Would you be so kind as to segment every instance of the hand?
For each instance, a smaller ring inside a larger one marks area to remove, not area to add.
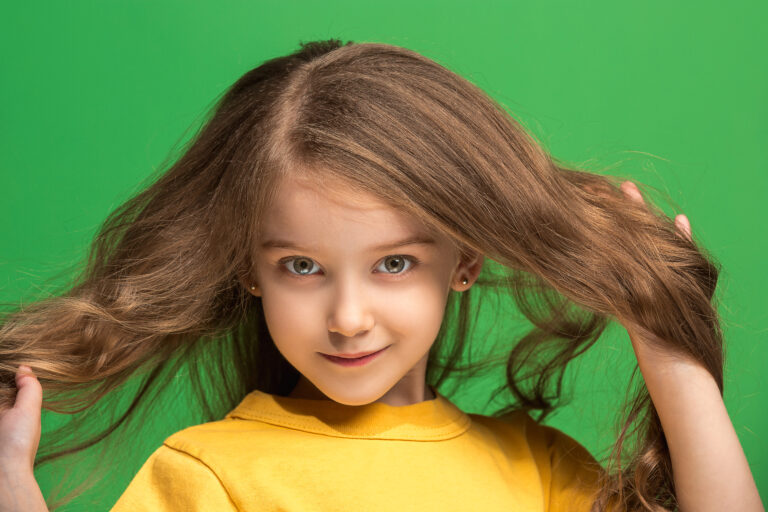
[[[635,340],[641,339],[655,339],[655,336],[645,329],[631,321],[619,317],[618,320],[627,330],[631,340],[635,345]],[[637,186],[632,181],[626,181],[621,184],[620,189],[628,199],[644,205],[644,200]],[[692,239],[690,222],[684,214],[680,214],[675,217],[675,224],[678,229],[678,235],[687,237],[690,241]]]
[[[0,412],[0,472],[33,475],[34,460],[37,452],[41,435],[41,411],[43,394],[41,385],[29,367],[21,365],[15,376],[18,391],[14,407]]]
[[[641,204],[644,204],[644,200],[637,186],[632,181],[626,181],[621,184],[621,189],[625,196],[630,199]],[[688,219],[684,214],[680,214],[675,217],[675,224],[680,231],[681,236],[685,236],[689,239],[691,239],[691,227]]]

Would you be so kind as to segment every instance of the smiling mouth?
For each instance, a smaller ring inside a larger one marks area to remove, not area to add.
[[[322,356],[331,361],[342,366],[358,366],[366,364],[376,358],[385,350],[390,347],[388,346],[377,351],[369,353],[359,357],[348,357],[334,356],[322,353],[321,354]]]
[[[384,349],[380,349],[378,350],[369,351],[365,352],[351,353],[340,354],[330,355],[333,357],[336,357],[348,359],[354,359],[363,357],[369,355],[373,354]],[[323,354],[325,355],[329,355],[331,354]]]

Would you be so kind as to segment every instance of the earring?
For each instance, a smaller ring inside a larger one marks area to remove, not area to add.
[[[462,284],[466,285],[467,283],[468,285],[468,281],[465,277],[462,281]]]
[[[250,288],[251,290],[255,290],[255,286],[251,285]]]

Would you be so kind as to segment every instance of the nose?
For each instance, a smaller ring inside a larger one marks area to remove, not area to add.
[[[370,309],[366,294],[362,286],[350,279],[339,283],[335,289],[328,317],[328,330],[342,335],[346,337],[352,337],[358,334],[363,333],[373,328],[374,324],[374,317]]]

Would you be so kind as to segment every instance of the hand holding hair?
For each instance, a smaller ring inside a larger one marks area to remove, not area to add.
[[[748,511],[765,511],[745,455],[729,417],[719,388],[713,376],[700,364],[662,350],[664,343],[646,329],[625,319],[618,319],[628,332],[647,388],[659,417],[670,452],[677,499],[682,512],[694,511],[698,512],[731,510]],[[641,193],[631,181],[625,181],[620,187],[626,198],[645,204]],[[680,214],[674,219],[680,235],[691,239],[690,223],[685,215]]]
[[[641,326],[634,323],[627,319],[619,318],[619,322],[626,328],[633,342],[642,338],[647,340],[656,337]],[[635,184],[631,181],[624,181],[621,185],[621,189],[625,196],[629,199],[640,204],[645,204],[644,200],[641,193]],[[686,215],[682,214],[678,214],[675,218],[675,224],[678,229],[678,234],[692,240],[692,236],[690,223]]]
[[[18,391],[14,407],[0,412],[0,510],[7,512],[23,511],[28,512],[48,510],[45,500],[34,477],[33,466],[41,435],[41,411],[43,394],[41,385],[29,367],[21,365],[15,378]]]

